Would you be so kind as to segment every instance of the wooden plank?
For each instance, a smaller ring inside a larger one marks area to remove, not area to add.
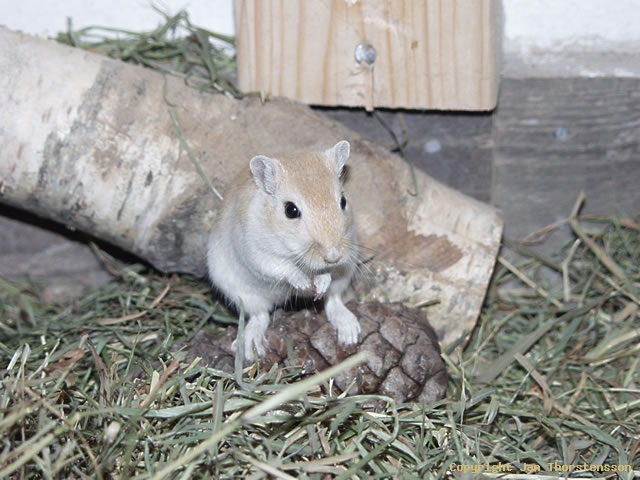
[[[495,157],[494,162],[492,203],[503,210],[505,222],[505,233],[510,239],[519,238],[553,222],[567,217],[580,191],[584,189],[586,196],[584,214],[620,214],[637,218],[640,209],[640,80],[631,78],[570,78],[566,79],[504,79],[501,88],[500,107],[494,122]],[[554,236],[556,245],[569,237],[569,229],[567,225]]]
[[[273,96],[285,96],[308,104],[429,109],[489,110],[495,108],[498,84],[496,0],[331,0],[323,1],[277,0],[236,0],[236,22],[239,84],[243,91],[260,91]],[[358,44],[370,44],[376,49],[376,61],[371,65],[356,62],[354,51]]]

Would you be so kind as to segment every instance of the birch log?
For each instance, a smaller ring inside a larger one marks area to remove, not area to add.
[[[357,291],[362,300],[401,301],[410,304],[439,300],[429,311],[429,319],[444,346],[474,327],[497,253],[503,224],[496,211],[417,172],[417,195],[412,195],[413,186],[409,168],[401,159],[303,105],[285,101],[233,100],[221,95],[204,94],[185,86],[180,79],[165,77],[158,73],[45,40],[0,28],[0,200],[92,234],[150,261],[157,269],[205,275],[205,241],[219,205],[181,146],[168,111],[173,108],[196,158],[216,188],[222,192],[238,170],[246,167],[252,155],[325,148],[344,138],[352,144],[351,168],[347,188],[355,213],[364,256],[373,258],[364,267]]]

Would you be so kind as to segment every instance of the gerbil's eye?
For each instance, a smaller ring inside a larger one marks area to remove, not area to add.
[[[340,206],[342,210],[345,210],[347,203],[346,197],[343,195],[342,194],[340,202]]]
[[[288,201],[289,202],[286,202],[284,206],[285,210],[285,214],[287,218],[292,219],[297,218],[301,216],[301,213],[298,207],[292,202]]]

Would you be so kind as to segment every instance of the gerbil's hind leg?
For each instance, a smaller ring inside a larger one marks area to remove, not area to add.
[[[266,352],[266,333],[270,319],[268,312],[264,312],[251,316],[244,329],[244,357],[246,361],[250,362],[254,361],[254,347],[258,357],[262,357]],[[235,352],[236,348],[237,339],[231,344]]]

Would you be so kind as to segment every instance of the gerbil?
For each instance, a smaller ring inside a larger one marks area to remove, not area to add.
[[[273,158],[260,155],[251,159],[249,166],[240,173],[226,193],[219,216],[213,226],[208,245],[208,269],[213,284],[235,305],[249,316],[244,335],[244,353],[247,360],[253,360],[253,348],[260,357],[266,352],[264,343],[272,309],[294,295],[311,295],[318,299],[324,296],[324,305],[328,320],[337,331],[338,342],[348,345],[357,343],[360,327],[358,320],[344,305],[342,295],[355,272],[358,250],[351,206],[343,191],[342,176],[345,163],[349,156],[350,144],[342,140],[332,148],[323,152],[309,152]]]

